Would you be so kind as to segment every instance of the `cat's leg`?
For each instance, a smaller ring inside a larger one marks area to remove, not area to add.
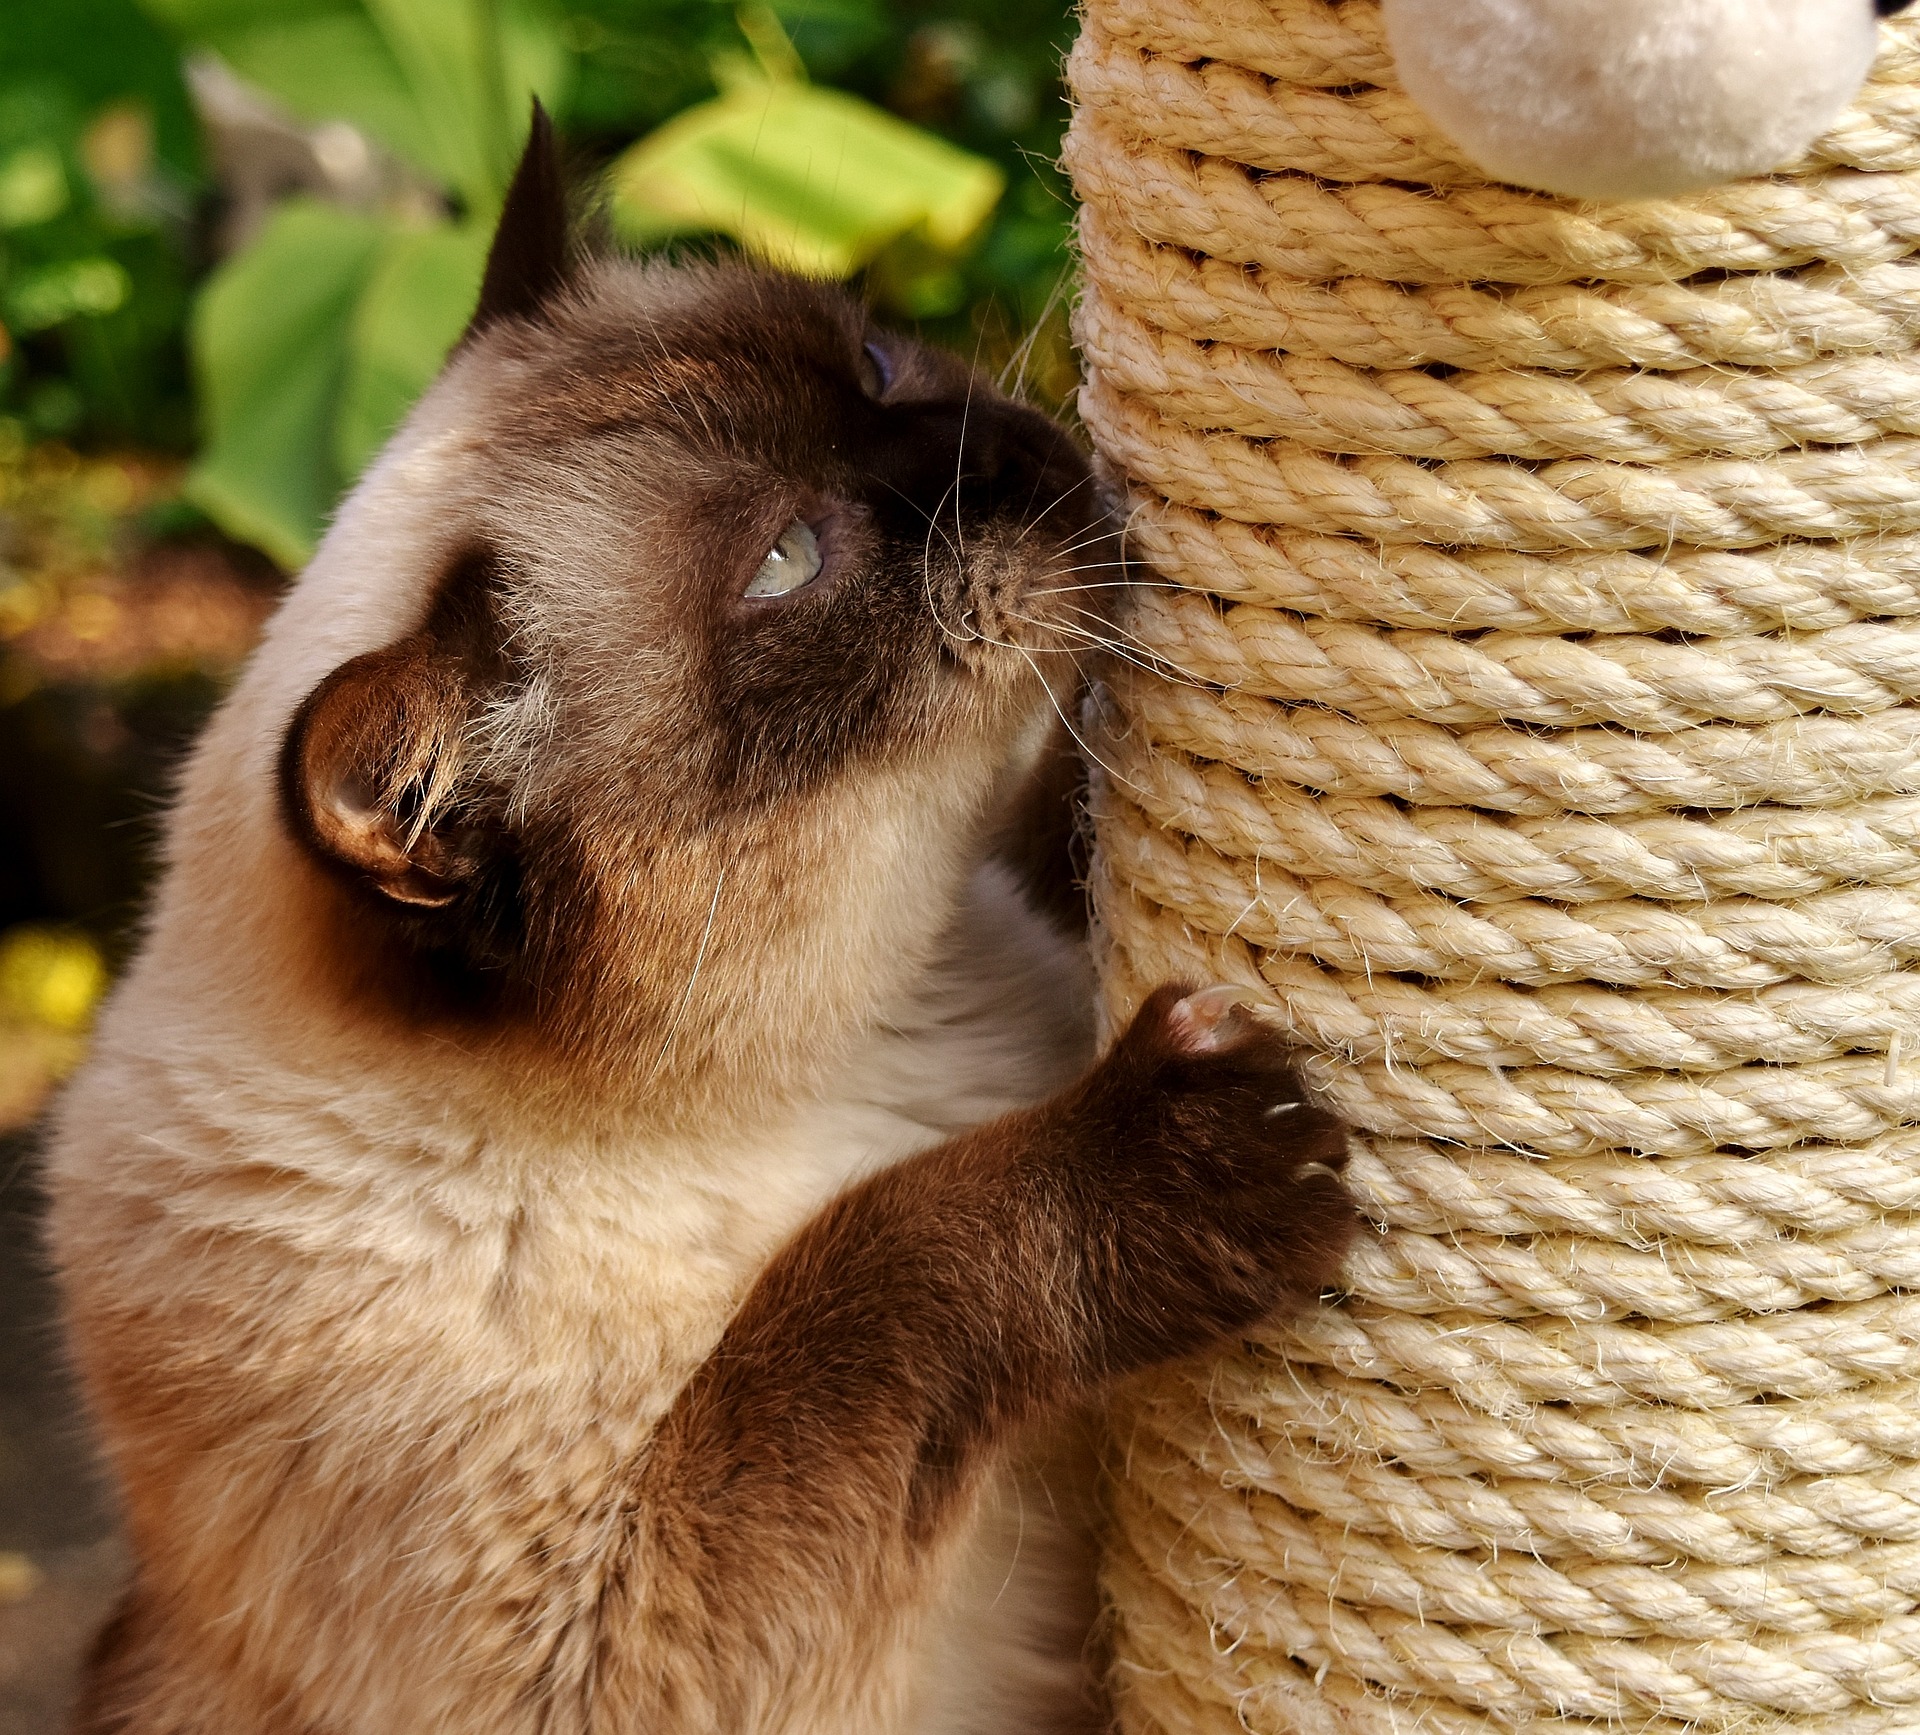
[[[995,841],[995,853],[1013,873],[1030,905],[1070,937],[1084,937],[1089,922],[1085,883],[1090,857],[1090,838],[1086,804],[1089,775],[1078,745],[1066,721],[1071,708],[1055,721],[1039,757],[1010,801]]]
[[[1302,1100],[1281,1048],[1225,990],[1160,990],[1110,1054],[1060,1098],[977,1129],[853,1188],[800,1233],[764,1272],[713,1354],[670,1410],[624,1503],[593,1625],[587,1728],[658,1735],[861,1735],[899,1729],[908,1714],[910,1655],[983,1479],[1022,1425],[1083,1398],[1115,1376],[1210,1345],[1277,1306],[1301,1303],[1333,1278],[1356,1219],[1334,1171],[1345,1146],[1339,1126]]]

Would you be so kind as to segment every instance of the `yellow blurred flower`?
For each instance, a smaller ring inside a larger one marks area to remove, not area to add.
[[[84,1030],[109,980],[106,965],[97,947],[85,936],[74,931],[42,926],[19,926],[0,936],[0,1016],[66,1031]]]

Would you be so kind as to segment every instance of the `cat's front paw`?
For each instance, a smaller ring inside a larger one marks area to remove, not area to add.
[[[1288,1047],[1248,1004],[1252,997],[1233,987],[1185,988],[1171,985],[1157,990],[1079,1089],[1079,1185],[1084,1189],[1086,1253],[1101,1352],[1114,1373],[1199,1349],[1271,1312],[1302,1305],[1334,1280],[1357,1225],[1355,1209],[1339,1178],[1347,1147],[1341,1123],[1304,1097]]]

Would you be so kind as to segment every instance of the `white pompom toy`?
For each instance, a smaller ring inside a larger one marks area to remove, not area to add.
[[[1666,196],[1777,168],[1797,157],[1856,95],[1875,53],[1877,13],[1905,9],[1898,0],[1765,0],[1382,0],[1389,44],[1407,94],[1475,164],[1501,180],[1582,198],[1624,199]]]

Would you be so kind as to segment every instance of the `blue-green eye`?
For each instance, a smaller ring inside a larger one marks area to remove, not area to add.
[[[796,520],[783,534],[766,556],[743,594],[750,598],[776,597],[794,591],[811,581],[821,570],[822,558],[817,538],[812,528],[805,521]]]

